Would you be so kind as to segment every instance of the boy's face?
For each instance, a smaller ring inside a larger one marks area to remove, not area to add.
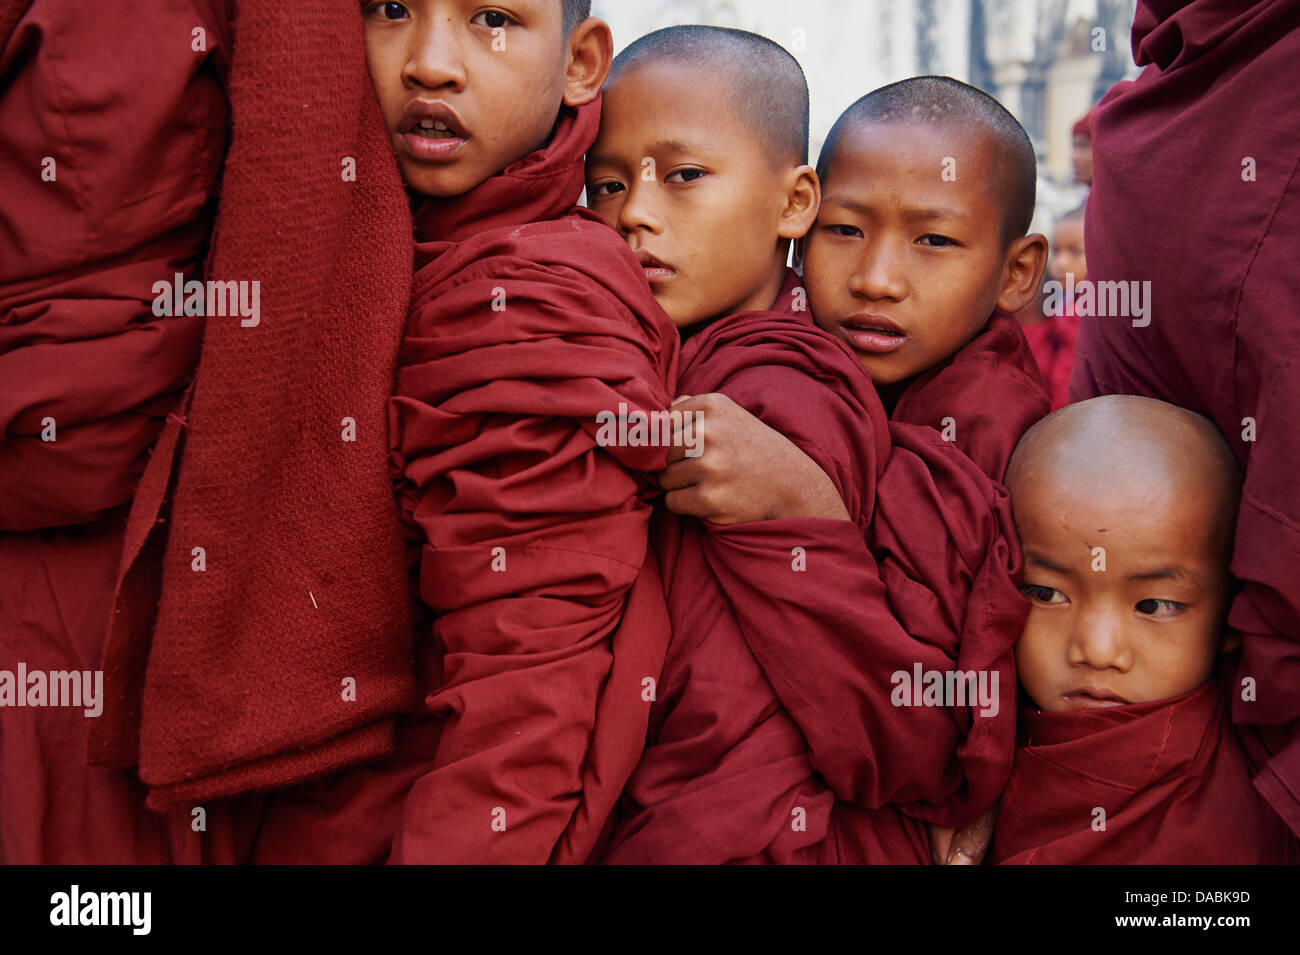
[[[1059,711],[1167,699],[1189,691],[1207,680],[1222,642],[1227,586],[1225,547],[1212,528],[1216,504],[1194,476],[1144,485],[1140,479],[1073,479],[1051,468],[1037,479],[1017,481],[1014,497],[1015,520],[1025,554],[1024,591],[1032,603],[1026,628],[1015,650],[1020,683],[1040,710]]]
[[[1007,250],[1001,240],[1002,211],[989,184],[997,161],[991,137],[983,133],[956,133],[918,123],[860,124],[843,132],[827,173],[819,216],[805,241],[804,281],[817,325],[848,342],[877,386],[893,384],[915,376],[953,355],[977,334],[993,313],[1005,281]]]
[[[363,3],[368,66],[404,179],[413,190],[429,196],[446,197],[463,194],[542,145],[554,126],[563,97],[568,49],[561,40],[562,12],[560,0],[510,0],[486,10],[472,0],[406,0]]]
[[[617,229],[640,259],[655,298],[678,328],[739,311],[769,308],[780,284],[784,263],[779,251],[785,195],[782,171],[770,164],[760,143],[736,118],[714,72],[677,63],[653,62],[633,67],[605,87],[600,134],[587,159],[587,205]]]
[[[1053,232],[1052,253],[1049,261],[1048,272],[1051,279],[1064,283],[1067,273],[1073,273],[1076,282],[1082,280],[1086,274],[1086,261],[1084,247],[1084,222],[1082,218],[1073,218],[1060,222]]]

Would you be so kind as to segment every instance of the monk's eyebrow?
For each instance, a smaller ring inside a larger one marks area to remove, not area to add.
[[[661,140],[648,145],[645,150],[645,156],[661,153],[710,153],[716,151],[707,144],[686,140],[673,140]],[[624,162],[625,156],[608,153],[593,153],[588,155],[588,165],[607,165],[618,166]],[[638,168],[640,164],[638,156]]]
[[[706,142],[688,139],[670,139],[658,141],[649,145],[647,149],[647,154],[656,153],[710,153],[723,151],[724,147],[712,145]]]
[[[954,209],[938,207],[933,208],[909,209],[905,214],[906,218],[913,221],[954,220],[965,221],[971,217]]]
[[[1203,583],[1201,576],[1189,569],[1176,565],[1172,565],[1129,575],[1127,579],[1133,581],[1171,580],[1200,587]]]
[[[907,209],[904,213],[904,217],[911,222],[926,222],[939,220],[966,221],[972,217],[955,209],[939,207],[925,207],[927,208]],[[823,196],[822,207],[834,206],[865,217],[873,215],[875,211],[871,206],[848,198],[841,198],[833,195]]]
[[[1068,574],[1072,572],[1069,569],[1050,560],[1038,554],[1026,551],[1024,555],[1026,564],[1032,564],[1043,569],[1061,574]]]
[[[839,207],[862,216],[868,216],[873,212],[867,205],[850,199],[837,197],[833,195],[823,195],[821,205],[822,208],[833,206]]]

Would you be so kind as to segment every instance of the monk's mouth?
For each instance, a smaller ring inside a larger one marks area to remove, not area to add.
[[[412,135],[435,140],[442,139],[466,139],[464,135],[453,130],[445,124],[431,120],[424,120],[409,131]]]
[[[417,161],[436,163],[447,163],[455,160],[468,142],[468,137],[447,125],[433,121],[425,120],[404,133],[400,137],[407,153]]]
[[[636,254],[646,279],[650,282],[663,281],[675,275],[676,270],[647,252],[640,249]]]
[[[895,351],[905,343],[908,337],[906,333],[893,322],[880,318],[865,316],[847,320],[840,323],[840,329],[843,336],[856,350],[876,354],[886,354]]]
[[[1128,701],[1109,690],[1090,688],[1085,688],[1065,693],[1063,697],[1071,709],[1103,708],[1117,706],[1128,705]]]

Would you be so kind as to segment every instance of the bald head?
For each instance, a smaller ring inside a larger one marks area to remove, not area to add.
[[[985,135],[994,152],[992,165],[995,179],[989,184],[1002,212],[1001,233],[1003,245],[1029,232],[1036,200],[1036,159],[1031,141],[1019,123],[997,100],[975,87],[945,76],[918,76],[877,89],[853,103],[834,124],[824,144],[817,169],[824,185],[830,177],[841,136],[848,130],[870,125],[917,124],[950,130],[956,136]]]
[[[562,33],[566,40],[575,26],[590,16],[591,8],[591,0],[562,0]]]
[[[1026,432],[1011,459],[1005,481],[1014,501],[1026,499],[1029,488],[1048,486],[1082,489],[1097,499],[1119,501],[1153,487],[1175,492],[1179,496],[1195,495],[1205,502],[1204,516],[1219,548],[1230,548],[1241,487],[1241,472],[1233,455],[1213,424],[1202,416],[1156,399],[1112,394],[1069,405],[1041,420]]]
[[[712,26],[687,25],[664,28],[637,39],[614,59],[608,82],[613,84],[620,76],[650,63],[672,63],[702,71],[714,78],[728,98],[741,125],[751,130],[773,159],[799,166],[808,160],[809,94],[803,71],[792,55],[770,39],[749,32]]]

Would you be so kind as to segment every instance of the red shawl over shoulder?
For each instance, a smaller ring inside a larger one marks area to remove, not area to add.
[[[1281,864],[1295,859],[1289,832],[1253,788],[1245,758],[1223,703],[1221,685],[1212,680],[1179,698],[1105,709],[1068,712],[1024,711],[1013,773],[1003,796],[994,847],[994,861],[1005,864]]]
[[[596,136],[598,101],[562,115],[550,145],[456,200],[430,200],[417,217],[419,267],[391,412],[391,432],[404,512],[423,537],[419,583],[420,598],[437,613],[433,637],[444,654],[442,679],[426,702],[444,722],[434,765],[411,790],[393,850],[393,862],[583,862],[591,855],[643,746],[650,705],[642,681],[657,679],[669,636],[658,567],[647,547],[650,474],[666,464],[666,447],[598,447],[598,414],[664,410],[675,382],[677,334],[650,294],[636,259],[614,231],[592,214],[573,207],[583,186],[583,155]]]
[[[993,483],[930,428],[888,424],[876,393],[850,351],[789,310],[731,316],[698,333],[684,349],[683,392],[722,391],[797,443],[825,469],[841,492],[852,521],[786,520],[717,527],[665,517],[660,546],[674,630],[647,752],[628,788],[630,817],[616,835],[609,862],[928,862],[922,817],[965,822],[993,802],[1009,770],[1014,737],[1014,683],[1010,652],[1025,611],[1011,583],[1012,554],[1002,541]],[[972,707],[895,707],[890,701],[895,672],[952,669],[960,651],[962,665],[999,671],[998,718],[973,718]],[[797,278],[790,274],[780,300],[785,304]]]
[[[1089,318],[1081,324],[1072,396],[1079,399],[1110,393],[1149,395],[1206,415],[1216,423],[1246,472],[1230,572],[1243,583],[1230,609],[1229,625],[1244,636],[1239,678],[1254,680],[1253,700],[1233,693],[1233,719],[1262,729],[1272,755],[1255,783],[1295,832],[1300,833],[1300,563],[1300,497],[1295,490],[1300,448],[1300,339],[1296,320],[1300,288],[1295,249],[1300,232],[1300,85],[1282,80],[1300,60],[1300,6],[1290,0],[1252,0],[1248,2],[1139,0],[1133,34],[1134,57],[1145,69],[1137,80],[1114,88],[1093,113],[1095,180],[1086,219],[1089,280],[1150,282],[1152,305],[1149,325],[1135,328],[1129,319]]]
[[[287,29],[281,4],[241,1],[230,85],[232,136],[224,171],[208,278],[260,284],[260,321],[253,327],[232,316],[208,319],[195,383],[164,429],[135,496],[104,663],[107,708],[91,732],[91,755],[101,765],[139,765],[154,807],[200,802],[324,775],[393,749],[393,716],[413,701],[409,602],[398,517],[387,475],[386,409],[410,286],[409,211],[367,70],[359,10],[330,0],[309,0],[293,10],[311,29]],[[170,517],[163,502],[174,487]]]

